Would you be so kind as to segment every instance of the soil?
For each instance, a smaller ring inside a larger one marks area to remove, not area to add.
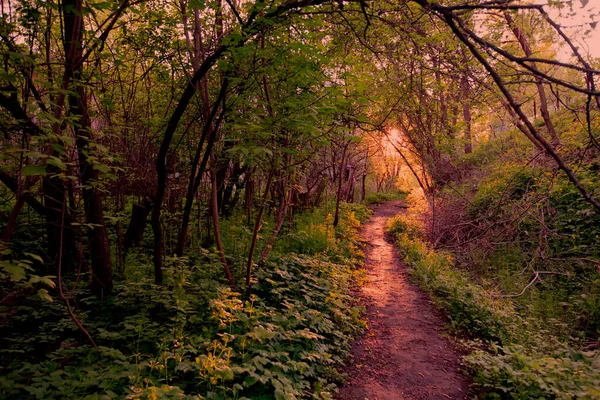
[[[435,308],[427,295],[411,282],[409,274],[394,245],[386,240],[385,225],[387,219],[401,212],[402,202],[393,201],[377,206],[374,210],[374,216],[364,225],[362,236],[367,245],[365,249],[368,283],[361,288],[360,297],[365,302],[368,329],[363,337],[355,342],[352,349],[352,364],[347,368],[348,379],[335,398],[340,400],[461,399],[467,398],[469,379],[461,373],[460,355],[451,341],[443,335],[444,318]]]

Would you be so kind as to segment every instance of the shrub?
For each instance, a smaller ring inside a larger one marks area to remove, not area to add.
[[[363,205],[343,205],[340,224],[336,232],[330,225],[326,242],[332,245],[324,252],[308,256],[274,251],[270,260],[256,269],[252,294],[233,291],[224,283],[222,269],[214,254],[205,250],[189,257],[167,258],[165,265],[165,284],[157,287],[148,278],[151,265],[139,264],[128,267],[129,281],[115,281],[114,295],[101,301],[90,294],[83,283],[74,289],[72,302],[77,304],[77,316],[100,346],[94,350],[73,323],[60,302],[47,303],[27,302],[6,319],[1,327],[0,398],[78,399],[83,398],[204,398],[215,399],[270,398],[283,399],[306,398],[330,398],[341,377],[337,370],[348,354],[351,338],[363,329],[362,311],[349,292],[361,271],[355,268],[358,261],[358,218],[367,218],[368,210]],[[305,217],[317,226],[331,224],[330,219]],[[314,231],[308,230],[307,237],[314,237]],[[23,336],[25,331],[37,333]]]
[[[475,382],[482,390],[482,396],[490,399],[509,398],[519,399],[540,398],[597,398],[600,394],[600,351],[583,352],[574,350],[543,327],[545,322],[526,317],[516,312],[511,300],[494,298],[482,287],[471,282],[468,276],[455,270],[452,257],[448,254],[432,249],[414,233],[419,229],[403,217],[395,217],[388,225],[388,230],[394,233],[398,244],[413,275],[421,286],[431,294],[438,306],[447,313],[452,328],[468,336],[475,341],[469,342],[475,350],[464,359],[475,376]]]

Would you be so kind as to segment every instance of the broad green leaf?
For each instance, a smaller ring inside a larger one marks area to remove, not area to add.
[[[46,289],[42,289],[38,290],[37,294],[40,299],[50,302],[53,302],[53,300]]]
[[[23,167],[21,172],[23,176],[30,176],[45,175],[46,173],[46,168],[41,166],[32,165],[28,165],[28,166]]]

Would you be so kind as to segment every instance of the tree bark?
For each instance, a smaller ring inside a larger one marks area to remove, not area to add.
[[[471,123],[471,115],[470,106],[468,101],[469,87],[468,79],[465,75],[461,81],[461,90],[463,94],[463,99],[462,103],[463,111],[463,117],[465,124],[464,149],[464,153],[468,154],[472,153]]]
[[[251,213],[253,205],[253,201],[255,182],[254,184],[253,173],[255,171],[248,171],[246,177],[246,181],[244,193],[245,198],[244,201],[244,207],[247,221],[247,225],[250,226]],[[269,192],[264,192],[267,193]]]
[[[354,198],[355,176],[355,169],[351,168],[348,179],[348,182],[347,187],[345,191],[345,198],[346,202],[350,203],[353,202]]]
[[[80,61],[83,55],[82,36],[83,23],[82,18],[82,0],[62,0],[64,22],[65,52],[68,56],[66,63],[67,75],[76,85],[75,94],[69,94],[69,108],[70,114],[79,118],[74,127],[82,185],[82,195],[84,204],[86,223],[92,225],[88,229],[88,239],[91,258],[92,272],[91,290],[101,297],[111,292],[113,287],[112,276],[112,264],[108,236],[104,221],[102,200],[94,186],[98,179],[98,173],[89,162],[88,155],[90,151],[89,143],[92,139],[86,94],[84,87],[80,84],[82,63]]]
[[[176,254],[180,256],[184,253],[192,208],[195,195],[199,187],[210,155],[215,141],[217,133],[224,115],[225,109],[225,98],[228,81],[224,79],[219,95],[209,114],[206,118],[201,137],[195,153],[189,178],[185,204],[182,216],[182,221],[178,236]],[[221,113],[213,125],[213,122],[222,102]],[[205,140],[206,146],[202,160],[200,159]]]
[[[235,288],[235,280],[229,268],[225,255],[221,238],[219,222],[219,217],[217,195],[217,180],[215,166],[211,170],[211,212],[214,231],[215,240],[219,257],[227,278],[229,285]]]
[[[289,207],[291,191],[286,194],[286,189],[285,184],[281,184],[280,192],[279,207],[276,216],[275,226],[273,231],[267,244],[261,255],[260,264],[264,263],[267,259],[271,251],[279,233],[284,223],[288,208]]]
[[[264,212],[266,200],[269,192],[273,176],[273,170],[269,175],[263,197],[263,202],[260,207],[258,214],[256,218],[256,222],[254,227],[252,239],[248,257],[246,272],[246,286],[248,291],[250,291],[251,285],[251,274],[252,270],[253,258],[259,231],[262,223],[262,217]]]
[[[342,190],[343,178],[345,173],[346,161],[346,151],[349,144],[347,142],[344,146],[342,153],[341,167],[340,167],[338,184],[336,200],[336,205],[333,226],[337,227],[339,220],[339,208],[342,195]]]
[[[123,259],[126,259],[129,250],[134,246],[139,247],[143,238],[143,234],[147,223],[147,218],[152,208],[152,202],[148,197],[143,204],[135,204],[133,205],[131,218],[123,240]]]

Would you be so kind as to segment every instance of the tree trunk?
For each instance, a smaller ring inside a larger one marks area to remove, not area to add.
[[[468,79],[465,75],[461,81],[461,89],[463,96],[462,106],[463,108],[463,118],[465,123],[464,146],[464,153],[468,154],[472,153],[471,123],[472,122],[471,115],[470,106],[468,101],[469,87]]]
[[[339,220],[339,208],[342,195],[342,187],[346,164],[346,151],[349,144],[345,144],[343,149],[342,156],[341,165],[339,174],[338,189],[337,188],[336,205],[333,226],[337,227]]]
[[[322,176],[318,186],[312,200],[310,201],[310,205],[314,207],[318,207],[320,206],[323,194],[327,186],[328,179],[326,175]]]
[[[346,192],[346,196],[345,197],[347,202],[351,203],[354,199],[355,176],[355,170],[356,169],[352,168],[350,170]]]
[[[218,253],[228,281],[229,285],[233,287],[235,286],[235,281],[227,263],[224,251],[220,232],[219,219],[217,195],[217,179],[215,167],[211,168],[211,211],[215,240]]]
[[[252,176],[254,172],[248,171],[246,178],[246,183],[244,192],[245,196],[244,207],[246,215],[247,221],[247,225],[250,226],[251,215],[253,204],[254,188],[255,184]],[[265,197],[266,200],[266,194]],[[269,192],[264,192],[267,193]]]
[[[361,203],[364,202],[366,195],[366,181],[367,175],[365,174],[362,175],[361,193],[361,197],[360,199]]]
[[[225,79],[222,84],[220,93],[208,116],[205,117],[205,123],[200,140],[195,153],[190,174],[180,230],[179,231],[176,252],[179,256],[183,255],[185,248],[190,219],[194,198],[199,187],[210,155],[211,155],[213,146],[216,139],[217,132],[224,115],[225,110],[224,103],[218,118],[213,125],[213,122],[218,111],[221,103],[225,101],[226,90],[229,82]],[[206,146],[201,162],[202,148],[206,140]]]
[[[148,197],[143,204],[133,204],[131,219],[125,234],[122,247],[123,247],[123,259],[126,259],[128,253],[132,246],[140,247],[147,221],[147,217],[152,209],[152,201]]]
[[[237,188],[239,185],[239,179],[241,175],[245,172],[246,168],[241,168],[240,162],[233,163],[233,168],[230,176],[224,190],[223,195],[220,212],[225,217],[230,216],[232,212],[235,205],[235,199],[233,195],[234,186]],[[238,193],[236,190],[236,194]]]
[[[102,200],[94,186],[98,179],[98,173],[88,161],[88,155],[90,151],[89,143],[91,139],[90,124],[85,88],[77,82],[81,79],[81,59],[83,51],[82,42],[82,0],[63,0],[63,8],[65,47],[65,52],[68,56],[66,62],[67,74],[76,86],[75,95],[69,94],[69,112],[79,120],[74,127],[82,185],[82,195],[84,204],[86,223],[92,226],[88,231],[89,248],[91,257],[92,275],[91,290],[101,297],[112,291],[112,263],[107,231],[104,222]]]
[[[20,213],[25,204],[25,201],[22,195],[17,194],[16,201],[15,205],[9,216],[9,217],[0,237],[0,250],[2,250],[2,243],[7,247],[16,228],[16,224]],[[0,259],[2,258],[2,254],[0,252]]]
[[[251,285],[251,274],[252,270],[253,258],[259,231],[262,223],[262,217],[264,212],[266,200],[267,196],[269,192],[271,183],[273,176],[273,170],[269,175],[263,197],[263,201],[261,205],[257,216],[250,247],[246,271],[246,286],[248,291],[250,291]]]
[[[288,208],[289,207],[291,191],[289,191],[286,195],[285,190],[285,185],[281,183],[281,193],[279,203],[279,208],[276,217],[276,221],[274,229],[267,245],[263,251],[261,256],[260,263],[264,263],[267,259],[281,229],[284,223]]]
[[[71,225],[72,221],[69,213],[65,214],[63,220],[63,205],[66,200],[63,181],[57,176],[51,176],[55,173],[60,173],[56,167],[48,165],[47,170],[47,175],[43,178],[42,185],[44,200],[46,223],[47,250],[46,253],[48,261],[56,268],[58,268],[59,254],[62,254],[62,270],[65,272],[70,272],[75,270],[73,262],[76,253],[75,236]],[[61,226],[64,226],[64,228],[61,241]]]

